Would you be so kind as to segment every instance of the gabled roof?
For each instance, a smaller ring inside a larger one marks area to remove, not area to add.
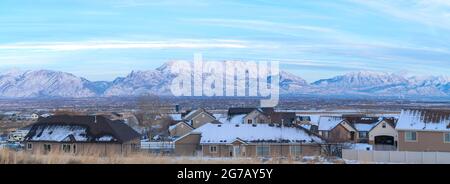
[[[199,109],[192,111],[187,114],[183,117],[184,120],[188,120],[189,121],[196,117],[198,115],[202,113],[204,113],[211,117],[215,119],[216,118],[212,115],[214,114],[209,113],[209,112],[202,108],[199,108]]]
[[[337,116],[322,116],[319,118],[319,122],[318,129],[320,131],[329,131],[333,129],[339,124],[343,121],[345,121],[344,118]]]
[[[181,121],[177,123],[176,124],[169,127],[169,131],[170,131],[176,128],[176,127],[181,125],[182,124],[183,124],[192,130],[195,128],[193,127],[188,123],[185,121]]]
[[[75,138],[77,142],[116,142],[123,143],[140,137],[140,134],[120,120],[113,121],[102,116],[81,116],[59,115],[57,116],[52,116],[45,118],[41,118],[37,123],[33,124],[29,132],[25,138],[26,141],[46,141],[63,142],[67,140],[67,138]]]
[[[426,131],[437,131],[450,132],[450,110],[425,109],[408,109],[406,110],[402,110],[401,114],[396,126],[396,130],[405,130]]]

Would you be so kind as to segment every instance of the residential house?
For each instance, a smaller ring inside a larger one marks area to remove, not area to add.
[[[408,109],[402,111],[396,126],[396,129],[398,133],[398,150],[403,151],[448,152],[450,152],[450,110],[422,109]]]
[[[186,155],[190,156],[197,155],[201,155],[207,157],[289,157],[319,155],[321,152],[321,144],[325,141],[319,136],[314,134],[303,128],[275,126],[271,124],[213,124],[209,123],[175,140],[175,153],[178,155]]]
[[[336,143],[353,142],[354,144],[357,140],[357,130],[346,120],[342,117],[338,116],[323,116],[319,118],[318,126],[318,130],[319,134],[320,135],[329,142]]]
[[[119,154],[124,155],[131,153],[139,143],[140,138],[140,134],[120,120],[113,121],[102,116],[83,116],[57,115],[39,119],[40,120],[32,125],[29,132],[25,137],[24,142],[26,151],[33,153],[50,153],[85,154],[102,156]]]
[[[243,122],[247,124],[261,124],[270,123],[270,120],[268,116],[270,116],[270,114],[266,114],[262,109],[254,109],[253,111],[249,113],[243,118]]]
[[[379,146],[392,146],[396,149],[398,142],[398,134],[395,128],[396,126],[396,119],[392,118],[382,118],[379,122],[374,125],[369,132],[369,144],[375,145],[376,147]]]
[[[197,128],[207,123],[210,123],[216,120],[215,117],[204,109],[203,108],[199,108],[199,109],[192,111],[183,116],[183,120],[188,122],[193,128]]]
[[[177,138],[182,136],[185,135],[195,129],[188,123],[185,121],[181,121],[177,123],[176,124],[169,127],[169,133],[171,137]]]
[[[361,116],[346,116],[344,115],[343,117],[357,132],[356,142],[361,143],[369,143],[369,133],[372,128],[379,122],[380,122],[380,118],[378,117],[367,117],[363,115]]]

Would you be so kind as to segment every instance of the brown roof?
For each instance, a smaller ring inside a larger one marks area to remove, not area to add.
[[[140,134],[133,129],[129,126],[125,124],[122,120],[117,120],[113,121],[103,116],[83,116],[61,115],[38,119],[40,120],[34,124],[33,124],[30,131],[25,138],[26,140],[32,138],[36,133],[38,129],[46,128],[46,127],[62,125],[69,126],[79,126],[87,128],[87,133],[88,141],[95,142],[95,138],[98,138],[106,135],[113,136],[118,142],[123,143],[138,138],[140,138]]]
[[[284,124],[288,124],[294,122],[296,118],[296,113],[292,112],[274,112],[270,114],[269,113],[269,118],[270,118],[272,123],[279,123],[284,122]]]

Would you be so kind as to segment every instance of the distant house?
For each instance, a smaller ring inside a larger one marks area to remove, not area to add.
[[[353,142],[353,143],[357,141],[357,131],[348,121],[343,118],[339,116],[323,116],[319,118],[318,129],[319,135],[320,135],[329,142],[338,143],[349,142]]]
[[[40,115],[36,113],[32,113],[34,114],[31,114],[31,120],[33,121],[37,121],[39,119]]]
[[[261,124],[270,123],[270,120],[268,116],[270,116],[270,114],[266,114],[263,110],[259,109],[254,109],[254,110],[246,115],[243,119],[243,123],[248,124]]]
[[[207,123],[210,123],[216,120],[215,117],[204,109],[203,108],[199,108],[199,109],[192,111],[187,114],[183,116],[183,120],[189,123],[189,125],[193,127],[193,128],[197,128]]]
[[[267,124],[213,124],[209,123],[175,140],[175,153],[178,155],[201,155],[207,157],[290,157],[314,155],[319,155],[321,150],[320,144],[324,142],[320,137],[303,128],[287,127],[280,127]]]
[[[80,116],[58,115],[45,118],[41,118],[38,122],[33,124],[29,132],[25,137],[24,143],[27,152],[36,153],[56,153],[79,154],[90,154],[109,155],[120,154],[125,155],[131,153],[139,143],[140,138],[140,134],[120,120],[113,121],[102,116]]]
[[[450,110],[419,109],[402,110],[402,111],[396,126],[396,130],[398,131],[398,151],[425,151],[446,152],[450,152]]]
[[[25,137],[29,132],[31,128],[31,126],[30,125],[18,129],[12,132],[8,135],[8,142],[23,142],[25,138]]]

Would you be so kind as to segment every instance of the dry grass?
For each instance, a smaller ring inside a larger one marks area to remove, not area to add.
[[[20,151],[20,152],[13,151],[6,149],[0,149],[0,164],[312,164],[331,163],[329,162],[325,162],[319,156],[312,159],[304,160],[285,159],[281,160],[275,159],[267,160],[263,160],[255,158],[239,158],[241,159],[233,158],[212,158],[190,157],[179,157],[163,156],[151,155],[143,153],[139,153],[127,156],[114,156],[106,157],[93,154],[87,155],[53,154],[31,154]]]

